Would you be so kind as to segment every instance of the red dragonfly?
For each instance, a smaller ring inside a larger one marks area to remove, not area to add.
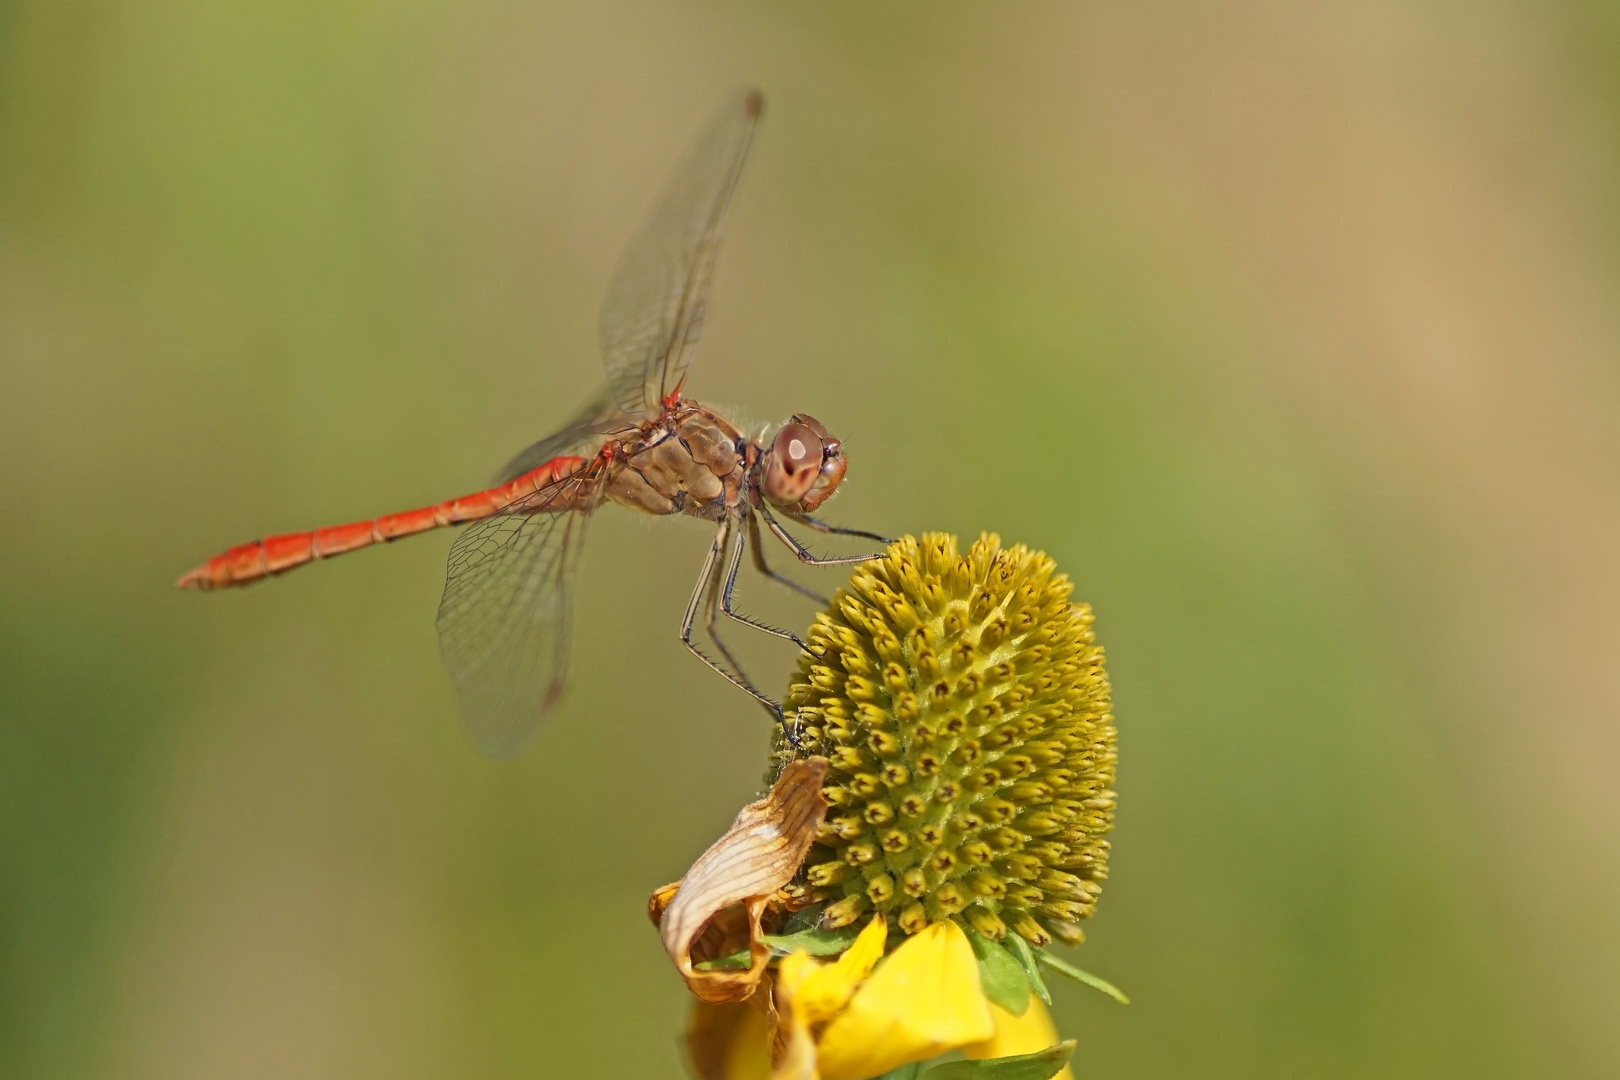
[[[512,757],[528,743],[564,693],[567,674],[573,585],[588,519],[606,501],[656,515],[688,514],[716,524],[716,531],[679,629],[690,651],[781,718],[781,707],[751,683],[716,632],[720,615],[805,647],[796,635],[764,624],[734,609],[733,587],[747,546],[758,571],[816,600],[816,593],[767,567],[761,540],[760,522],[803,563],[816,566],[862,562],[876,555],[818,558],[783,526],[783,519],[820,531],[887,541],[877,534],[834,527],[809,516],[836,492],[848,466],[840,442],[812,417],[799,413],[779,428],[747,437],[717,412],[681,394],[699,341],[726,215],[763,108],[760,93],[749,89],[728,100],[693,147],[613,273],[599,321],[607,384],[563,429],[520,452],[499,474],[499,486],[435,505],[345,525],[270,537],[228,550],[179,578],[177,586],[205,590],[242,585],[318,560],[444,526],[472,523],[453,543],[437,624],[442,658],[456,687],[464,721],[478,747],[494,758]],[[699,613],[722,660],[709,657],[692,639]]]

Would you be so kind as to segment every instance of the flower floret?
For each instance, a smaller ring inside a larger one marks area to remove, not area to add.
[[[1070,603],[1071,584],[1047,556],[1020,545],[1006,549],[988,533],[960,555],[954,536],[927,534],[895,542],[884,557],[861,566],[816,621],[787,700],[795,719],[776,739],[772,768],[817,753],[830,761],[824,794],[831,808],[797,886],[802,902],[826,901],[823,926],[852,925],[872,913],[888,915],[908,935],[951,917],[996,941],[1013,931],[1034,945],[1083,939],[1077,923],[1093,914],[1106,872],[1114,805],[1115,731],[1103,651],[1096,643],[1090,606]]]

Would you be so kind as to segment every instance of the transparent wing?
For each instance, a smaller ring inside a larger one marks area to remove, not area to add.
[[[546,715],[561,698],[567,679],[573,584],[589,514],[598,501],[600,477],[588,469],[556,481],[499,514],[471,524],[454,542],[449,557],[446,585],[437,620],[441,655],[458,693],[463,721],[482,752],[498,760],[513,757],[533,739]]]
[[[496,484],[506,483],[559,456],[578,454],[590,457],[601,446],[607,434],[629,422],[629,418],[620,410],[609,391],[603,389],[580,410],[563,428],[526,448],[507,463],[496,476]]]
[[[600,316],[600,332],[610,395],[625,413],[657,412],[663,399],[679,387],[691,363],[700,336],[723,226],[763,105],[758,90],[738,91],[722,106],[672,178],[650,216],[614,270]]]

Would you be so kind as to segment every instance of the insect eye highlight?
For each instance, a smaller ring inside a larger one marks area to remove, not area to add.
[[[774,451],[784,470],[790,476],[809,466],[819,469],[822,458],[822,441],[809,426],[798,423],[789,423],[783,427],[776,437]]]

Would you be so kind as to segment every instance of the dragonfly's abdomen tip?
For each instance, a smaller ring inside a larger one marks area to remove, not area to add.
[[[230,571],[228,557],[237,553],[240,549],[233,549],[224,555],[217,556],[183,574],[174,584],[177,588],[201,591],[210,591],[233,584],[245,583]]]

